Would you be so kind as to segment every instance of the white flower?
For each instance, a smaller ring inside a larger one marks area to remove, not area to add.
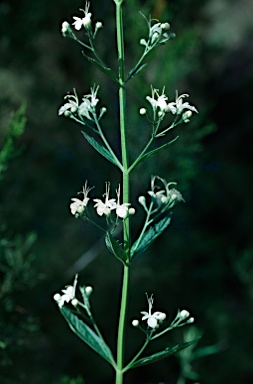
[[[120,204],[120,184],[118,190],[116,190],[117,195],[117,199],[116,212],[117,216],[123,219],[125,219],[127,217],[129,209],[130,203],[126,203]]]
[[[89,191],[93,188],[91,188],[88,187],[87,181],[86,181],[84,186],[83,187],[83,191],[78,193],[82,193],[83,195],[83,200],[78,199],[76,198],[72,198],[71,201],[73,201],[70,205],[70,207],[71,213],[77,217],[82,214],[85,210],[90,199],[88,196]]]
[[[73,107],[76,111],[78,108],[78,104],[76,99],[74,95],[68,95],[65,97],[70,98],[74,98],[74,100],[68,100],[68,102],[62,106],[59,110],[58,114],[61,115],[65,113],[65,112],[70,110],[70,111],[74,109],[72,109]]]
[[[149,308],[149,312],[143,311],[140,313],[144,315],[142,318],[143,322],[145,320],[147,320],[148,326],[153,329],[158,327],[160,321],[164,321],[166,317],[166,316],[164,313],[160,312],[154,312],[152,315],[151,311],[153,306],[153,300],[154,302],[153,295],[150,296],[152,297],[147,297]]]
[[[168,199],[167,198],[165,195],[165,191],[163,190],[156,192],[152,191],[148,191],[148,193],[152,198],[153,199],[155,200],[158,205],[159,206],[166,203]]]
[[[102,196],[105,196],[105,202],[104,202],[100,199],[94,199],[92,200],[96,203],[94,206],[95,209],[96,207],[97,213],[99,216],[106,215],[106,216],[110,214],[111,212],[111,210],[116,209],[117,206],[116,201],[115,199],[109,199],[110,184],[108,183],[106,183],[106,193]]]
[[[153,89],[152,87],[152,97],[148,96],[146,98],[150,103],[155,112],[158,107],[162,113],[159,113],[160,116],[163,116],[165,112],[166,113],[171,111],[173,113],[171,108],[170,105],[171,103],[168,104],[167,102],[168,98],[165,94],[164,92],[164,88],[161,95],[159,95],[159,90],[157,89]]]
[[[75,298],[75,294],[77,282],[77,278],[78,277],[76,274],[75,279],[72,287],[72,285],[67,286],[66,289],[62,289],[63,295],[58,294],[58,293],[54,295],[54,299],[58,304],[60,308],[64,305],[65,302],[69,303],[70,301],[72,302]]]
[[[73,19],[75,20],[73,24],[75,29],[78,30],[80,30],[82,27],[83,25],[85,28],[89,28],[91,24],[91,15],[93,15],[89,12],[89,5],[91,5],[87,2],[86,1],[85,10],[80,9],[84,12],[85,16],[83,18],[75,17],[74,15]]]
[[[198,113],[197,109],[193,106],[192,106],[187,102],[183,102],[183,100],[185,97],[189,97],[189,95],[187,94],[183,94],[179,96],[176,93],[176,98],[175,102],[170,103],[170,107],[174,110],[176,109],[176,112],[178,115],[181,114],[184,109],[188,109],[186,110],[191,111]]]

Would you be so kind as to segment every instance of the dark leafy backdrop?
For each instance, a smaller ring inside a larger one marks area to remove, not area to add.
[[[139,11],[171,23],[176,39],[150,56],[148,68],[132,81],[128,101],[130,136],[133,158],[149,133],[138,113],[152,84],[158,88],[166,84],[166,91],[173,99],[175,90],[190,93],[192,103],[198,106],[200,112],[195,121],[178,129],[179,139],[146,166],[140,166],[132,178],[132,202],[137,209],[137,196],[148,188],[150,175],[156,174],[176,182],[187,202],[175,210],[171,227],[148,252],[137,260],[133,274],[129,311],[129,323],[145,305],[145,292],[154,293],[157,305],[173,316],[179,306],[189,308],[197,319],[196,324],[203,335],[199,346],[216,345],[218,353],[194,361],[193,367],[200,375],[199,382],[208,384],[249,383],[253,378],[251,335],[252,331],[253,268],[252,217],[252,159],[251,136],[252,127],[251,98],[253,81],[252,4],[250,0],[154,1],[127,0],[125,10],[125,26],[127,65],[131,68],[132,61],[141,52],[138,43],[146,27]],[[87,224],[74,219],[69,212],[69,202],[87,179],[90,185],[96,185],[96,196],[103,192],[105,180],[110,180],[113,188],[117,188],[119,175],[116,169],[107,165],[87,144],[75,123],[56,115],[65,93],[75,87],[81,95],[95,82],[101,85],[101,98],[108,109],[106,124],[107,134],[114,146],[118,148],[117,123],[117,99],[113,85],[85,61],[78,46],[60,36],[61,21],[68,20],[85,4],[77,0],[70,2],[65,0],[15,1],[1,0],[0,5],[0,141],[1,149],[10,123],[10,116],[25,100],[27,122],[25,131],[15,144],[18,152],[10,163],[1,184],[1,237],[12,241],[14,263],[7,262],[3,244],[0,252],[1,302],[0,328],[1,382],[5,384],[83,383],[103,384],[111,381],[111,370],[70,332],[52,301],[52,294],[71,281],[75,272],[79,272],[82,283],[94,285],[93,304],[95,313],[107,339],[115,344],[117,310],[120,284],[120,266],[101,245],[101,234]],[[106,24],[99,38],[101,56],[115,68],[114,2],[92,0],[92,13]],[[176,383],[180,365],[178,357],[173,358],[133,371],[126,378],[126,383]],[[129,326],[127,356],[140,341],[136,331]],[[182,332],[168,337],[168,343],[182,341]],[[142,214],[137,214],[134,226],[137,230]]]

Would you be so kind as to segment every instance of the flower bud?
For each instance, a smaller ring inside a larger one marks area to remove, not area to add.
[[[146,204],[146,198],[143,196],[139,196],[138,201],[141,205],[145,206]]]
[[[72,305],[76,307],[78,305],[78,301],[75,297],[71,302]]]
[[[56,293],[53,297],[53,299],[57,302],[61,299],[61,295],[58,293]]]
[[[95,28],[97,29],[101,29],[103,26],[102,22],[98,21],[99,22],[96,22]]]
[[[87,286],[86,288],[85,286],[85,292],[87,296],[90,296],[93,291],[93,288],[91,286]]]
[[[132,324],[134,327],[138,327],[139,323],[139,321],[138,320],[134,320],[133,319]]]
[[[68,110],[67,110],[64,112],[64,116],[69,117],[71,114],[72,113]]]
[[[194,317],[190,317],[187,321],[186,323],[189,324],[194,322]]]
[[[161,27],[163,30],[167,30],[170,29],[170,25],[167,21],[166,23],[163,23],[162,22]]]
[[[183,121],[186,123],[187,123],[191,120],[189,120],[192,115],[192,111],[188,110],[189,111],[184,112],[182,116]]]
[[[141,108],[139,112],[141,115],[147,114],[146,113],[146,108]]]
[[[162,196],[161,199],[161,201],[164,205],[168,200],[168,198],[166,196]]]
[[[160,35],[158,34],[160,33],[154,32],[154,34],[152,36],[152,41],[154,41],[158,39]]]
[[[70,110],[73,114],[74,113],[77,111],[77,107],[73,106],[73,108],[72,106]]]
[[[129,215],[134,215],[135,213],[135,208],[131,207],[131,209],[130,207],[128,211]]]
[[[180,316],[182,320],[185,320],[190,314],[187,310],[183,310],[180,312]]]
[[[62,26],[61,31],[64,37],[66,37],[68,33],[71,29],[70,24],[68,22],[64,21],[62,24]]]

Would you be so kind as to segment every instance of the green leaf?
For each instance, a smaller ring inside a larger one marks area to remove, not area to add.
[[[93,64],[104,73],[106,74],[114,81],[118,84],[119,84],[119,82],[115,74],[111,68],[105,66],[98,61],[85,54],[83,51],[82,53],[87,59],[87,60]]]
[[[139,163],[152,157],[166,147],[171,144],[178,139],[179,136],[178,136],[169,142],[165,144],[160,147],[153,150],[141,156],[137,163],[135,164],[139,164]]]
[[[179,344],[173,347],[172,348],[168,347],[164,350],[156,353],[152,355],[138,360],[131,365],[130,368],[134,368],[148,364],[156,362],[160,360],[168,357],[176,353],[181,350],[186,348],[190,345],[197,342],[200,338],[187,342],[180,344]]]
[[[127,254],[120,243],[112,237],[111,233],[109,232],[107,232],[105,239],[105,241],[106,245],[110,252],[112,252],[119,260],[123,262],[123,263],[125,266],[128,260],[128,256]]]
[[[153,226],[149,227],[149,229],[141,236],[135,241],[131,249],[131,258],[137,254],[139,254],[145,251],[155,240],[159,235],[161,235],[171,222],[171,212],[170,215],[165,217],[158,222]]]
[[[121,165],[117,158],[112,155],[113,154],[103,146],[98,143],[95,139],[86,133],[87,132],[82,131],[82,133],[91,146],[95,149],[103,156],[109,161],[118,167],[121,168]]]
[[[87,325],[68,309],[66,307],[62,307],[60,310],[62,314],[68,323],[72,331],[88,345],[102,357],[111,364],[113,365],[113,358],[112,353],[110,349],[101,338],[99,338],[91,328]]]
[[[127,76],[126,82],[136,75],[137,74],[143,69],[146,67],[147,63],[143,63],[145,64],[141,64],[137,66],[130,71]]]

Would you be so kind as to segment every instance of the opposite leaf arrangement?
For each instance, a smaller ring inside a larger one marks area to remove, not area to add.
[[[162,23],[144,16],[148,27],[148,36],[140,39],[140,43],[145,49],[137,63],[129,73],[125,76],[123,25],[122,0],[114,0],[116,11],[116,26],[118,61],[118,70],[117,74],[103,62],[95,46],[95,40],[98,32],[103,26],[102,21],[97,21],[94,26],[88,2],[86,2],[83,17],[74,17],[73,28],[65,20],[62,25],[62,35],[79,43],[86,51],[82,52],[85,57],[119,86],[119,129],[121,140],[121,160],[117,157],[104,132],[102,118],[106,112],[105,106],[99,107],[99,100],[98,96],[99,86],[93,85],[89,94],[84,95],[80,102],[76,90],[65,96],[66,103],[59,109],[59,114],[73,119],[84,127],[83,134],[85,138],[92,147],[122,172],[122,179],[112,198],[109,182],[105,182],[105,194],[100,198],[90,198],[91,189],[86,181],[81,192],[82,198],[71,198],[70,210],[73,215],[91,223],[104,232],[107,249],[123,264],[122,293],[119,314],[117,348],[117,356],[114,357],[101,332],[92,314],[90,299],[93,287],[79,285],[77,275],[73,284],[68,286],[59,293],[54,294],[54,298],[71,329],[88,345],[116,369],[115,384],[123,384],[124,373],[133,368],[158,361],[183,349],[195,342],[194,340],[165,349],[150,356],[141,357],[148,344],[155,339],[176,328],[192,323],[194,319],[186,309],[179,310],[175,318],[166,326],[166,313],[153,310],[154,300],[153,295],[147,297],[149,311],[142,311],[141,323],[138,319],[132,320],[132,326],[137,328],[145,334],[144,344],[129,363],[125,364],[125,334],[130,270],[133,259],[148,248],[164,231],[171,222],[171,212],[176,203],[185,201],[180,192],[174,188],[175,182],[169,182],[158,176],[152,176],[150,189],[147,194],[139,197],[138,201],[145,213],[145,219],[136,240],[132,243],[131,222],[135,210],[130,200],[130,174],[138,164],[153,157],[177,139],[177,137],[150,151],[150,147],[156,139],[164,136],[178,125],[189,122],[193,113],[197,113],[197,109],[186,100],[188,94],[176,95],[174,101],[170,101],[163,88],[162,92],[151,86],[151,95],[146,97],[149,107],[141,107],[139,112],[141,116],[145,116],[150,127],[150,137],[138,156],[130,164],[126,111],[126,83],[147,66],[143,61],[148,53],[160,45],[166,43],[176,35],[169,33],[170,27],[168,22]],[[119,225],[122,230],[122,238],[117,240],[116,236],[120,231],[115,231]],[[78,38],[74,30],[84,34],[84,42]],[[87,50],[93,57],[87,55]]]

